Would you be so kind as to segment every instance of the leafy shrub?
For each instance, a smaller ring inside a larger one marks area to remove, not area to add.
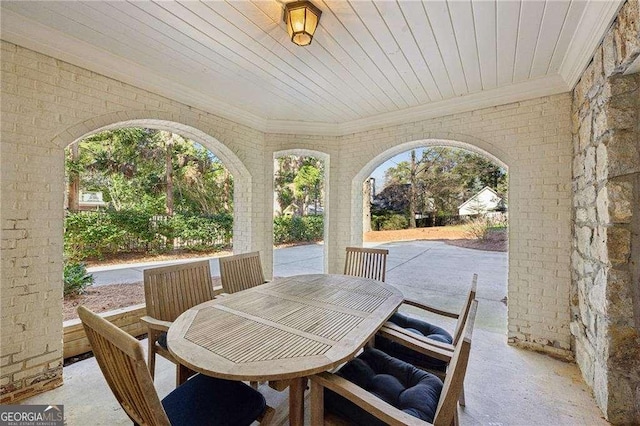
[[[119,211],[108,211],[108,220],[116,227],[127,235],[135,236],[136,239],[149,243],[155,239],[155,234],[149,225],[153,217],[153,215],[147,212],[142,211],[124,210]]]
[[[81,294],[85,291],[86,287],[92,285],[94,281],[93,275],[87,272],[85,264],[76,262],[69,263],[65,263],[63,273],[64,291],[63,289],[64,296],[69,296]]]
[[[372,229],[376,231],[385,230],[397,230],[404,229],[408,228],[408,219],[402,214],[387,213],[376,215],[377,214],[372,215],[371,223]]]
[[[172,217],[155,216],[148,212],[133,210],[69,213],[65,219],[65,231],[64,240],[65,254],[69,259],[78,261],[90,258],[101,258],[107,254],[132,251],[145,251],[150,252],[172,250],[174,239],[179,238],[181,242],[180,248],[206,250],[229,245],[232,236],[233,218],[230,214],[221,214],[207,217],[176,214]]]
[[[371,228],[373,231],[377,231],[381,230],[382,225],[385,219],[385,216],[381,215],[372,214],[371,217]]]
[[[494,216],[490,219],[491,223],[491,226],[492,230],[503,230],[507,228],[508,226],[508,218],[507,214],[503,213],[503,214]]]
[[[188,216],[177,214],[169,220],[169,226],[172,230],[172,236],[189,242],[188,247],[193,250],[206,250],[215,247],[227,246],[232,239],[233,223],[233,217],[229,214],[221,214],[210,216]]]
[[[308,216],[296,216],[292,217],[288,216],[279,216],[274,218],[274,243],[279,244],[303,241],[315,241],[323,239],[324,228],[322,215],[310,215]]]
[[[233,227],[233,215],[224,213],[210,216],[197,216],[177,214],[171,217],[155,216],[147,212],[128,210],[121,211],[89,212],[68,213],[65,219],[65,231],[64,240],[65,254],[70,260],[79,261],[89,258],[102,258],[107,254],[134,251],[142,251],[151,252],[173,250],[175,241],[177,247],[195,251],[216,249],[228,247],[232,241]],[[300,217],[274,217],[274,240],[276,244],[304,241],[315,241],[323,239],[324,225],[322,215],[311,215]]]
[[[81,260],[91,257],[97,257],[101,258],[106,253],[112,251],[120,245],[127,231],[113,222],[110,215],[101,214],[79,213],[73,213],[66,215],[65,220],[64,247],[66,256],[72,260]]]
[[[491,222],[488,218],[480,216],[471,220],[464,226],[466,234],[470,237],[475,239],[484,240],[487,236],[491,227]]]
[[[380,230],[399,230],[408,228],[408,222],[407,218],[403,215],[399,214],[394,214],[387,216],[380,226]]]
[[[306,235],[309,241],[316,241],[324,239],[324,224],[323,215],[310,215],[303,218],[305,222],[307,231]]]

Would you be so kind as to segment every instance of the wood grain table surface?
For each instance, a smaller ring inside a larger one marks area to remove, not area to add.
[[[403,301],[402,293],[390,285],[370,279],[341,275],[314,274],[286,277],[240,292],[223,296],[189,309],[174,322],[168,333],[168,346],[171,353],[183,364],[194,370],[213,377],[244,381],[290,381],[290,424],[302,424],[304,407],[303,396],[307,376],[334,368],[354,357],[384,323],[397,309]]]

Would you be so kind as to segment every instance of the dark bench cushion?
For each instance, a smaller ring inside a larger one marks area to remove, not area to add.
[[[162,404],[172,425],[173,426],[183,425],[188,426],[199,425],[236,426],[249,425],[260,415],[264,412],[266,405],[264,397],[257,391],[242,382],[231,381],[209,377],[202,374],[198,374],[177,388],[162,400]]]
[[[376,336],[375,341],[375,347],[392,356],[414,365],[425,368],[444,371],[446,367],[446,362],[425,355],[410,349],[405,346],[380,336]],[[428,322],[407,316],[400,313],[396,313],[388,320],[410,332],[425,337],[441,342],[451,344],[453,339],[451,335],[445,330]]]
[[[428,422],[433,422],[443,384],[439,378],[432,374],[418,369],[407,363],[392,357],[376,349],[368,348],[359,356],[342,367],[336,374],[354,383],[393,406],[413,416]],[[358,425],[384,425],[385,423],[379,420],[369,413],[344,398],[329,390],[325,390],[325,407],[327,411]]]

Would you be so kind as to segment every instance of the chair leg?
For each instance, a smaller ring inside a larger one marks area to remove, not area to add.
[[[270,425],[273,421],[276,412],[272,407],[268,406],[267,406],[264,412],[258,418],[259,423],[262,425],[266,426]]]
[[[153,337],[152,333],[148,333],[148,366],[152,380],[154,379],[155,371],[155,339],[153,339]]]
[[[187,367],[183,365],[179,364],[177,364],[176,371],[176,387],[177,387],[186,382],[189,377],[193,374],[193,371],[191,370]]]
[[[251,381],[250,384],[251,387],[256,390],[258,389],[259,382],[255,381]]]
[[[460,406],[464,407],[466,406],[465,397],[464,383],[463,382],[461,389],[461,391],[459,397],[459,402]]]

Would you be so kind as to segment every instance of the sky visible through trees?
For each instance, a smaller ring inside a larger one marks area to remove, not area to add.
[[[435,146],[413,149],[400,154],[382,163],[370,176],[375,179],[375,195],[373,206],[375,211],[392,211],[406,214],[411,228],[415,226],[415,217],[424,214],[431,214],[431,216],[449,216],[456,215],[458,206],[485,187],[489,187],[496,191],[506,202],[507,190],[507,171],[487,158],[467,150],[449,147]]]
[[[375,179],[376,183],[377,190],[382,190],[386,183],[385,175],[388,169],[396,167],[401,163],[410,161],[411,153],[410,149],[387,160],[381,164],[373,171],[369,177]],[[418,157],[421,157],[422,153],[426,148],[416,148],[416,153]]]

